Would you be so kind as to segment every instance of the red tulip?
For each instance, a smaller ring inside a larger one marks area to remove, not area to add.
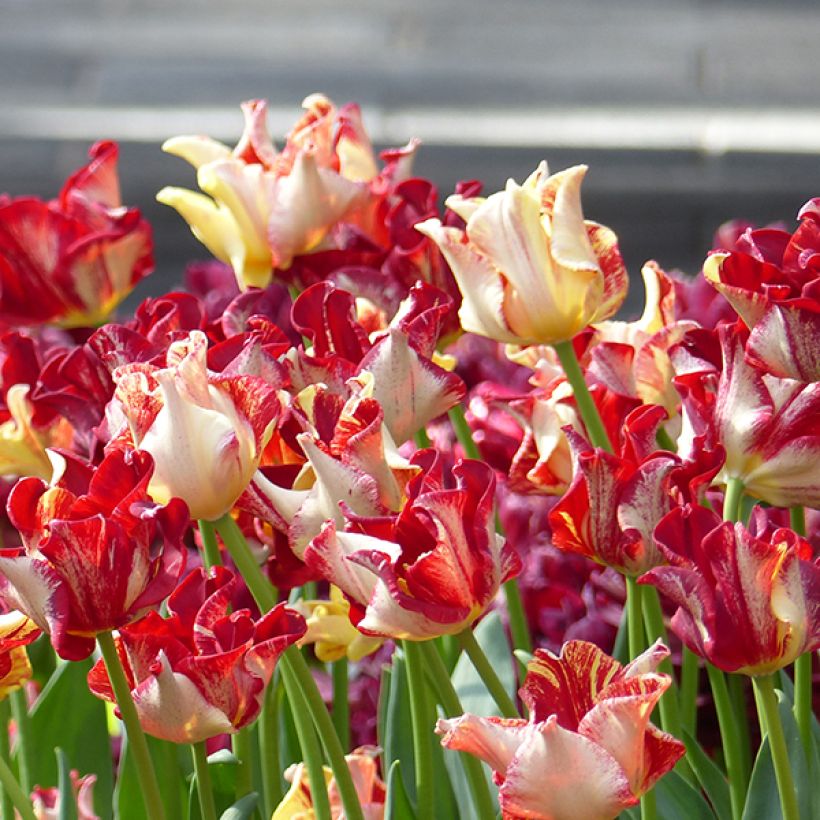
[[[76,459],[53,454],[56,474],[50,485],[38,478],[24,478],[14,487],[8,501],[8,514],[23,539],[24,548],[0,550],[0,596],[12,607],[21,610],[49,635],[59,656],[75,661],[89,656],[95,647],[95,634],[120,627],[136,619],[160,602],[172,591],[185,565],[185,551],[182,540],[190,519],[183,501],[176,499],[161,507],[151,501],[147,491],[154,464],[148,454],[111,452],[95,470]]]
[[[129,682],[141,725],[148,734],[177,743],[195,743],[219,734],[235,732],[255,720],[261,708],[264,690],[283,651],[305,634],[306,628],[304,618],[281,604],[255,621],[247,609],[230,609],[239,582],[230,570],[215,566],[208,574],[201,568],[191,573],[168,599],[169,618],[164,619],[153,611],[136,623],[120,630],[117,645]],[[99,697],[114,703],[114,696],[103,662],[99,661],[89,674],[89,687]]]
[[[657,525],[655,539],[670,565],[655,568],[638,580],[655,586],[679,607],[671,622],[673,630],[690,649],[724,671],[764,676],[793,662],[797,657],[820,647],[820,565],[807,541],[788,529],[768,527],[763,511],[758,509],[750,531],[741,523],[722,522],[713,512],[701,507],[688,506],[674,509]]]

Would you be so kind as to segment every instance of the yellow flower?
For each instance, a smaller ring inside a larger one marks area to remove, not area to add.
[[[613,316],[626,296],[628,281],[615,234],[608,228],[583,219],[579,191],[587,166],[576,166],[548,177],[545,162],[520,186],[510,179],[505,189],[485,199],[450,196],[445,204],[467,222],[465,228],[446,227],[436,218],[418,224],[415,228],[436,242],[451,267],[464,299],[459,313],[463,329],[500,341],[519,345],[548,344],[569,340],[590,324]]]

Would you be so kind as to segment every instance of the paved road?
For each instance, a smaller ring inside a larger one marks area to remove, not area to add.
[[[161,287],[178,277],[183,261],[201,251],[177,217],[153,202],[153,193],[165,184],[192,184],[191,169],[157,148],[164,137],[181,132],[206,132],[231,141],[242,124],[234,108],[240,100],[260,95],[272,101],[274,134],[283,132],[305,94],[321,89],[338,101],[358,100],[378,141],[398,143],[415,134],[426,140],[417,167],[448,192],[459,177],[480,177],[494,190],[510,175],[520,179],[544,156],[555,169],[580,160],[592,165],[585,202],[588,215],[615,227],[632,270],[650,255],[667,265],[696,270],[714,226],[735,214],[762,221],[792,217],[803,200],[820,192],[820,58],[820,5],[806,1],[786,3],[649,0],[542,2],[535,0],[416,0],[412,4],[366,0],[234,0],[0,0],[0,191],[52,195],[95,137],[112,136],[122,141],[123,186],[127,200],[141,206],[155,225]]]

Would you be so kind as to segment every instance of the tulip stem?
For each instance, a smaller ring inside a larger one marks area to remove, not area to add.
[[[263,817],[271,817],[274,810],[282,800],[283,794],[280,777],[281,765],[279,746],[279,712],[280,704],[278,697],[280,690],[279,677],[270,683],[265,692],[263,708],[260,717],[258,737],[263,789]]]
[[[238,800],[253,791],[252,758],[252,744],[248,726],[246,726],[232,735],[232,751],[237,760],[237,769],[235,781],[235,795]]]
[[[4,746],[0,755],[0,782],[3,791],[2,812],[3,820],[13,820],[15,807],[22,820],[36,820],[31,803],[15,777],[7,762],[8,758],[8,735],[7,722],[3,721],[0,730],[5,733],[5,742],[0,741],[0,745]]]
[[[628,646],[630,661],[633,660],[645,650],[645,637],[643,628],[641,595],[642,587],[638,586],[634,577],[630,576],[624,576],[626,585],[627,628],[628,632]]]
[[[207,753],[205,740],[191,744],[192,757],[197,783],[197,792],[199,799],[201,820],[216,820],[217,814],[214,800],[212,783],[207,758]]]
[[[670,435],[663,426],[660,426],[656,433],[656,442],[662,449],[673,453],[677,453],[677,445]]]
[[[640,798],[641,820],[656,820],[657,816],[657,808],[655,792],[651,790],[644,793]]]
[[[743,499],[744,484],[742,478],[734,477],[727,480],[724,498],[723,519],[725,521],[736,522],[740,520],[742,497]]]
[[[589,439],[593,446],[612,453],[613,448],[600,415],[587,386],[571,340],[567,340],[553,345],[567,379],[572,388],[580,414],[586,428]]]
[[[309,706],[297,679],[288,668],[284,656],[280,661],[283,682],[290,707],[309,781],[312,800],[312,807],[317,820],[331,820],[331,812],[324,774],[323,761],[319,739],[311,717]]]
[[[799,812],[796,793],[783,730],[779,713],[773,675],[752,678],[755,696],[760,712],[765,714],[765,730],[761,727],[769,741],[780,799],[783,820],[799,820]]]
[[[812,752],[812,725],[813,653],[808,651],[794,661],[794,714],[804,749],[810,760]],[[805,537],[806,533],[805,511],[802,506],[793,506],[790,511],[790,519],[791,529],[800,536]]]
[[[16,725],[17,733],[16,737],[17,755],[17,762],[20,786],[25,794],[29,794],[31,790],[30,773],[30,764],[32,751],[31,746],[31,732],[27,699],[25,691],[22,687],[10,694],[9,699],[12,715]]]
[[[699,687],[699,657],[683,644],[682,649],[680,692],[680,707],[682,727],[695,737],[697,732],[697,699]]]
[[[514,650],[521,650],[529,654],[533,652],[532,641],[527,621],[520,589],[516,577],[504,582],[503,586],[508,612],[510,632]],[[526,675],[526,666],[520,663],[522,675]]]
[[[294,720],[299,707],[297,698],[302,697],[327,753],[343,805],[346,820],[363,820],[362,811],[341,744],[333,726],[332,721],[305,660],[293,644],[281,656],[280,665],[289,700],[294,708]],[[261,611],[265,614],[276,605],[277,595],[269,580],[264,576],[255,560],[239,527],[229,514],[216,521],[216,527],[227,549]]]
[[[213,523],[209,521],[199,520],[198,523],[203,547],[202,556],[205,568],[208,569],[222,564],[221,556]]]
[[[5,761],[10,759],[9,723],[10,715],[8,702],[5,699],[0,702],[0,760]],[[11,798],[7,789],[3,786],[0,790],[0,806],[2,809],[2,820],[14,820],[14,809]]]
[[[146,739],[142,729],[126,676],[111,631],[99,632],[97,638],[98,643],[126,732],[127,738],[135,761],[147,815],[154,820],[164,820],[165,812]]]
[[[429,721],[429,714],[426,695],[427,685],[424,675],[424,658],[420,646],[412,641],[404,640],[402,644],[405,656],[410,700],[416,785],[416,815],[422,818],[434,816],[434,800],[433,785],[434,779],[431,735],[433,726]]]
[[[332,717],[334,726],[344,750],[350,750],[350,721],[349,686],[349,666],[347,657],[343,657],[331,664],[333,696],[332,707]]]
[[[461,445],[465,453],[465,456],[470,459],[481,460],[481,455],[478,447],[473,438],[471,429],[466,419],[465,411],[463,405],[459,403],[453,407],[448,412],[448,416],[458,441]]]
[[[496,703],[503,717],[516,719],[520,717],[519,712],[475,637],[472,630],[469,626],[456,636],[462,648],[468,655],[472,664]]]
[[[740,820],[744,808],[746,789],[746,783],[744,775],[743,756],[740,739],[736,726],[735,715],[729,694],[724,673],[706,661],[706,667],[713,695],[722,740],[727,772],[733,820]]]
[[[425,660],[425,669],[436,693],[438,701],[448,718],[457,718],[465,713],[442,660],[433,642],[427,641],[419,644]],[[475,816],[478,820],[494,820],[496,815],[487,779],[480,760],[469,753],[461,752],[461,759],[470,787],[476,811]]]

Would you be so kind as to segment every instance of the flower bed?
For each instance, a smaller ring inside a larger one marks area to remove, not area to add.
[[[435,184],[413,174],[419,141],[375,155],[357,107],[312,95],[280,150],[268,135],[264,101],[244,102],[245,130],[233,149],[203,136],[170,138],[163,148],[193,165],[201,192],[165,187],[157,198],[177,211],[214,258],[189,265],[184,288],[142,302],[131,317],[116,308],[153,266],[151,226],[120,200],[116,144],[100,142],[54,200],[0,197],[0,450],[6,517],[0,554],[0,722],[3,817],[238,818],[531,818],[535,819],[817,817],[820,732],[813,710],[813,657],[820,644],[820,456],[820,199],[802,206],[795,231],[730,223],[720,228],[701,275],[691,280],[645,264],[646,308],[634,321],[615,319],[630,284],[613,231],[584,218],[580,197],[585,165],[551,173],[543,162],[528,179],[484,198],[478,181],[461,182],[440,211]]]

